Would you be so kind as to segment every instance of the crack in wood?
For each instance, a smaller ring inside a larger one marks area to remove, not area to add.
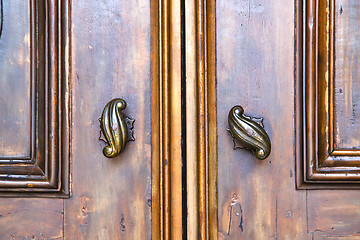
[[[125,232],[123,231],[127,230],[125,228],[125,219],[124,214],[121,214],[121,222],[120,220],[121,231]]]

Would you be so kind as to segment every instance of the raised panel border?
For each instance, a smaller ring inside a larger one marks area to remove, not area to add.
[[[32,82],[31,96],[32,104],[32,150],[30,159],[2,159],[0,165],[0,196],[5,197],[69,197],[70,193],[69,180],[69,149],[70,127],[70,106],[71,94],[68,80],[69,48],[68,23],[69,17],[68,2],[59,0],[55,1],[33,0],[30,3],[30,28],[31,74],[30,78]]]
[[[360,152],[356,150],[342,149],[334,149],[334,66],[335,60],[334,56],[335,48],[334,38],[335,34],[335,0],[298,0],[296,6],[296,80],[295,87],[296,95],[295,99],[296,143],[296,159],[297,189],[360,189]]]

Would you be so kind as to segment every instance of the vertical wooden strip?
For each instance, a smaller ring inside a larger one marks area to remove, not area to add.
[[[329,29],[328,35],[329,47],[328,52],[329,50],[329,75],[328,73],[329,89],[328,95],[329,101],[329,147],[329,152],[333,152],[335,148],[334,136],[335,128],[335,123],[334,125],[335,117],[335,111],[334,107],[335,101],[335,94],[334,96],[335,90],[335,0],[328,0],[330,15],[330,19],[328,19]]]
[[[216,58],[215,31],[215,1],[200,0],[195,2],[191,1],[186,2],[187,15],[186,22],[187,29],[186,36],[186,70],[187,80],[186,84],[187,92],[187,146],[190,146],[187,150],[188,178],[188,239],[217,239],[217,141],[216,118],[216,69],[215,62]]]
[[[209,239],[214,240],[218,238],[218,229],[217,184],[217,123],[216,92],[216,14],[215,1],[207,0],[206,11],[206,33],[207,37],[206,42],[207,58],[207,82],[208,86],[207,91],[207,104],[208,126],[208,180],[208,191],[209,197],[208,204]]]
[[[181,137],[182,129],[181,96],[181,2],[177,0],[171,0],[170,5],[169,32],[170,30],[169,43],[169,55],[170,59],[169,66],[169,98],[170,110],[169,121],[171,128],[170,132],[171,140],[170,156],[171,160],[169,162],[171,170],[170,180],[171,184],[169,186],[171,190],[171,240],[182,239],[182,218],[183,220],[182,211],[182,155]]]
[[[303,24],[304,14],[304,10],[303,1],[300,0],[296,2],[296,19],[295,23],[296,25],[297,31],[295,31],[296,36],[295,37],[295,74],[296,78],[295,85],[295,137],[296,145],[295,143],[296,157],[296,187],[300,188],[305,178],[306,166],[306,161],[303,161],[304,145],[303,138],[304,140],[304,124],[303,107],[304,107],[302,98],[303,94],[303,84],[304,78],[303,65],[304,61],[303,56],[304,47],[303,46],[304,36],[303,32],[304,27]]]
[[[159,27],[160,23],[159,19],[160,15],[159,10],[160,5],[158,0],[152,0],[151,3],[151,114],[151,127],[152,139],[151,137],[152,145],[151,151],[152,163],[152,179],[151,183],[152,187],[152,198],[151,202],[152,210],[152,239],[155,240],[164,239],[161,238],[163,230],[162,217],[162,188],[160,184],[161,174],[161,164],[160,160],[161,152],[160,154],[161,147],[160,138],[161,134],[160,129],[161,124],[160,121],[160,61],[159,53],[160,49],[160,43],[159,39],[160,35]]]
[[[161,162],[163,178],[162,180],[163,190],[163,208],[162,212],[163,216],[164,239],[170,239],[171,230],[170,219],[170,200],[170,165],[169,162],[173,161],[170,157],[170,150],[171,146],[170,143],[171,139],[170,132],[170,111],[169,107],[170,103],[169,94],[169,75],[170,67],[169,63],[170,59],[169,46],[170,42],[169,15],[170,8],[169,10],[169,0],[165,0],[160,2],[161,10],[161,33],[160,31],[161,38],[161,42],[160,47],[161,51],[160,58],[161,77],[160,80],[162,88],[161,90],[162,94],[161,104],[162,144],[162,155]]]
[[[306,114],[305,118],[308,125],[306,126],[308,130],[306,136],[306,151],[308,154],[305,158],[311,163],[307,164],[307,168],[306,173],[308,178],[313,174],[313,170],[316,166],[314,160],[316,157],[316,148],[317,144],[315,140],[317,135],[315,131],[316,127],[316,116],[315,118],[316,110],[316,47],[316,28],[317,24],[316,19],[316,1],[310,1],[306,6],[306,17],[307,21],[306,32],[306,42],[305,51],[307,52],[305,61],[306,61],[305,65],[306,71],[309,75],[305,77],[306,81],[305,86],[305,95],[306,97],[305,102]]]
[[[195,1],[191,0],[186,0],[185,5],[186,12],[185,17],[186,31],[185,35],[186,39],[186,114],[186,142],[187,142],[186,146],[187,176],[187,210],[188,214],[187,219],[187,239],[198,239],[198,205],[197,201],[198,197],[198,185],[197,178],[198,174],[197,148],[198,139],[197,128],[197,72],[196,63],[197,59],[196,50],[196,16]]]
[[[181,239],[182,235],[182,169],[181,146],[181,131],[182,127],[181,112],[181,45],[180,24],[181,18],[180,5],[179,1],[163,0],[153,1],[152,10],[152,94],[152,142],[152,175],[153,216],[152,239]]]
[[[207,132],[206,129],[207,125],[206,102],[206,92],[205,63],[205,34],[204,29],[205,25],[204,12],[205,14],[204,5],[204,1],[196,1],[196,38],[197,76],[197,112],[198,148],[198,184],[199,186],[198,203],[199,239],[207,239],[207,200],[208,202],[207,193],[207,172],[206,153],[207,149],[206,144],[207,144],[206,137]]]

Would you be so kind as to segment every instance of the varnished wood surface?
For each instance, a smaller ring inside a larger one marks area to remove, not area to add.
[[[151,170],[150,77],[150,1],[108,1],[104,2],[90,1],[73,1],[72,5],[71,40],[71,76],[73,89],[71,93],[72,99],[72,170],[72,197],[65,202],[64,233],[66,239],[151,239]],[[105,105],[110,99],[120,97],[127,101],[127,107],[122,113],[136,119],[134,131],[135,141],[129,143],[123,153],[113,159],[108,159],[103,156],[102,151],[104,144],[98,140],[99,132],[99,124],[98,120]]]
[[[266,2],[224,1],[217,1],[217,81],[218,135],[218,175],[219,239],[359,239],[357,215],[360,209],[357,203],[358,191],[344,190],[324,191],[325,185],[319,185],[320,190],[295,190],[294,146],[295,142],[294,127],[294,109],[298,115],[299,102],[294,106],[294,86],[300,94],[302,76],[308,85],[304,90],[308,95],[305,104],[314,103],[314,98],[319,97],[317,101],[321,107],[306,105],[307,128],[297,129],[296,134],[308,135],[307,141],[317,134],[324,134],[324,127],[332,120],[329,115],[333,109],[331,96],[321,90],[328,90],[330,81],[338,81],[337,76],[332,74],[332,58],[338,49],[331,36],[334,30],[329,17],[339,13],[333,11],[334,1],[306,1],[306,19],[309,24],[301,25],[303,1],[298,1],[296,7],[298,11],[296,17],[297,35],[293,35],[292,6],[284,2],[272,4]],[[232,150],[233,143],[226,133],[227,124],[226,119],[229,109],[236,104],[244,105],[248,114],[264,118],[264,125],[270,136],[273,148],[270,157],[263,162],[256,160],[251,153],[244,150]],[[306,31],[306,42],[305,50],[306,64],[303,77],[302,66],[298,57],[304,50],[297,45],[302,42],[302,31]],[[339,80],[348,85],[349,92],[354,91],[350,85],[353,80],[350,73],[353,65],[344,63],[342,71],[347,71],[346,80]],[[356,167],[355,151],[350,152],[333,152],[340,158],[348,157],[350,165]],[[330,180],[349,179],[354,176],[341,172],[325,178]],[[305,146],[310,149],[311,157],[316,156],[317,142],[307,142]],[[293,45],[289,44],[296,36],[296,59],[289,53],[293,52]],[[336,61],[354,62],[356,58],[351,58],[349,54]],[[332,141],[321,137],[318,143],[325,144]],[[298,152],[308,150],[300,148],[302,143],[296,145]],[[344,188],[346,184],[342,182],[335,187]],[[335,104],[335,112],[345,110],[338,105],[338,111]],[[343,30],[357,27],[353,26],[345,25]],[[336,3],[345,6],[347,2],[339,1]],[[351,41],[342,44],[359,44]],[[344,119],[336,124],[346,123]],[[318,123],[320,129],[314,128]],[[348,38],[355,37],[348,34]],[[297,77],[293,75],[294,70]]]
[[[186,25],[186,55],[186,123],[187,137],[186,141],[187,161],[187,204],[188,208],[187,229],[187,237],[190,239],[215,239],[217,236],[217,197],[216,192],[217,186],[217,164],[216,159],[217,153],[216,144],[217,140],[216,123],[216,85],[215,64],[216,60],[215,23],[215,1],[185,1],[186,17],[185,21]]]
[[[17,239],[63,239],[63,218],[64,214],[63,209],[63,199],[30,199],[27,198],[23,199],[0,199],[0,240]]]
[[[61,38],[70,48],[62,57],[70,56],[69,67],[70,91],[65,94],[72,101],[68,108],[72,111],[71,122],[71,178],[72,194],[70,199],[52,199],[24,198],[0,199],[0,239],[35,238],[56,239],[180,239],[183,235],[182,183],[181,126],[180,6],[177,1],[112,1],[100,2],[80,0],[71,2],[70,34]],[[296,9],[292,2],[218,0],[193,2],[191,16],[187,16],[189,30],[186,41],[189,45],[187,52],[187,108],[188,152],[188,239],[360,239],[358,231],[359,191],[339,190],[295,190],[295,139],[294,86],[299,77],[297,70],[294,45],[302,37],[294,34]],[[233,150],[232,140],[226,130],[228,110],[237,103],[243,105],[247,114],[264,118],[264,125],[272,141],[273,150],[269,158],[261,163],[251,153],[243,150]],[[106,159],[102,154],[103,143],[98,141],[99,128],[98,119],[105,104],[114,97],[122,97],[129,103],[124,113],[135,119],[135,141],[128,144],[124,152],[114,159]],[[345,46],[338,42],[340,59],[345,61],[343,78],[348,90],[335,101],[350,105],[357,100],[355,75],[356,62]],[[354,14],[346,15],[350,1],[338,1],[343,4],[341,16],[347,17],[346,27]],[[347,121],[353,117],[352,128],[356,128],[356,119],[351,111],[341,116]],[[328,2],[322,1],[320,6],[324,7]],[[340,15],[340,4],[335,9]],[[324,21],[319,29],[327,27]],[[56,75],[56,70],[50,73]]]
[[[187,182],[187,235],[188,239],[216,239],[218,226],[217,217],[217,164],[216,160],[217,153],[216,144],[217,140],[216,123],[216,84],[215,63],[216,59],[215,24],[215,1],[185,1],[186,17],[185,21],[186,25],[186,51],[185,55],[186,59],[186,122]]]
[[[219,239],[307,239],[306,206],[306,191],[295,191],[294,138],[294,33],[294,4],[290,1],[226,1],[218,0],[216,4],[217,81],[218,185]],[[233,142],[227,131],[228,125],[227,120],[228,112],[233,106],[239,104],[243,106],[246,114],[257,117],[263,117],[265,128],[270,137],[272,145],[272,151],[269,157],[264,161],[257,160],[252,153],[245,150],[233,150]]]
[[[344,236],[348,235],[359,234],[358,230],[360,218],[360,205],[359,201],[360,193],[359,191],[348,191],[344,190],[334,191],[316,190],[318,191],[308,191],[308,198],[307,208],[308,216],[308,231],[313,232],[317,230],[321,231],[323,235],[330,236]],[[357,239],[360,239],[359,235]]]
[[[152,194],[153,198],[152,215],[153,219],[152,224],[152,239],[181,239],[183,235],[183,208],[182,204],[183,200],[182,195],[183,188],[182,183],[182,167],[183,163],[182,154],[182,141],[181,136],[182,132],[181,89],[181,32],[180,23],[181,19],[180,2],[176,1],[158,0],[160,1],[152,1],[151,10],[152,19],[151,32],[151,43],[152,77],[151,88],[152,114],[151,118],[152,122]]]

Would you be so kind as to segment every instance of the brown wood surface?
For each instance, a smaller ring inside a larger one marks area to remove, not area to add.
[[[181,1],[169,0],[131,1],[124,0],[94,1],[48,2],[38,0],[29,3],[3,1],[4,22],[0,42],[1,95],[0,112],[6,112],[0,124],[0,157],[25,157],[31,153],[30,143],[31,129],[33,96],[39,96],[40,123],[45,127],[39,128],[40,156],[48,154],[50,162],[36,162],[38,168],[26,171],[34,175],[59,166],[61,179],[55,174],[48,175],[50,187],[67,195],[68,185],[60,180],[68,178],[67,161],[58,162],[51,160],[69,155],[71,162],[71,194],[69,199],[58,199],[59,195],[39,195],[18,193],[22,184],[33,187],[29,181],[14,184],[17,198],[0,198],[0,239],[182,239],[185,234],[190,239],[313,239],[359,239],[359,190],[328,190],[324,188],[355,188],[359,164],[358,155],[358,69],[357,65],[359,2],[347,0],[326,0],[288,1],[202,0],[185,2],[186,22],[181,23]],[[135,142],[130,142],[123,153],[111,160],[102,155],[103,142],[99,141],[99,118],[106,103],[117,96],[127,100],[125,114],[135,119]],[[227,119],[230,108],[238,104],[242,105],[247,115],[264,118],[264,124],[272,143],[272,152],[268,159],[259,162],[249,150],[233,150],[232,139],[227,131]],[[182,70],[186,70],[186,120],[182,107],[181,90]],[[185,24],[186,66],[181,65],[181,25]],[[3,175],[11,171],[21,174],[27,169],[1,165],[0,174],[6,181],[12,177]],[[31,79],[35,72],[45,76],[34,94]],[[40,46],[32,47],[28,35],[35,31],[37,25]],[[308,185],[305,181],[314,180],[337,181],[336,185],[327,183]],[[298,170],[303,167],[313,170],[308,177]],[[187,197],[187,216],[183,215],[183,199]],[[182,177],[184,158],[187,162],[187,175]],[[39,12],[46,11],[47,15],[34,15],[35,4]],[[186,139],[182,137],[183,121],[186,121]],[[311,158],[307,163],[302,156],[304,149]],[[15,9],[22,9],[23,14],[10,14]],[[183,190],[184,177],[187,182],[187,192]],[[41,55],[38,62],[34,61],[35,53]],[[12,92],[17,101],[9,101]],[[70,138],[70,150],[65,144]]]
[[[5,240],[12,239],[10,240],[21,239],[63,239],[63,218],[64,214],[63,209],[63,199],[30,199],[26,198],[24,199],[0,199],[0,239]]]
[[[306,192],[295,190],[294,132],[294,3],[290,1],[249,1],[217,0],[216,4],[217,82],[218,182],[219,239],[307,239],[306,206]],[[270,137],[272,145],[272,151],[268,159],[261,161],[257,160],[251,152],[238,149],[233,151],[233,144],[231,136],[227,132],[228,125],[227,121],[229,110],[236,105],[244,106],[245,114],[255,117],[263,117],[265,128]]]
[[[66,239],[151,239],[151,168],[150,77],[150,1],[145,1],[73,1],[72,5],[71,40],[71,75],[73,91],[71,92],[72,100],[72,172],[72,197],[65,202],[64,211],[65,217],[64,234]],[[127,115],[136,119],[134,131],[135,141],[127,144],[124,153],[113,159],[108,159],[103,156],[102,151],[104,144],[98,140],[99,132],[99,124],[98,120],[105,104],[113,98],[121,97],[127,101],[127,107],[123,112]]]
[[[341,104],[333,105],[332,85],[339,83],[347,84],[348,94],[353,93],[352,99],[334,98],[335,103],[352,104],[358,92],[349,85],[355,86],[356,54],[354,50],[336,60],[347,74],[339,79],[332,72],[334,65],[333,61],[337,51],[343,51],[344,45],[349,44],[357,47],[358,41],[352,40],[356,35],[347,34],[348,41],[336,44],[334,17],[342,6],[343,15],[348,8],[347,24],[337,25],[339,32],[357,29],[357,18],[358,3],[342,1],[328,1],[299,1],[295,5],[297,12],[294,25],[294,10],[291,2],[241,1],[216,1],[217,39],[217,96],[218,140],[218,179],[219,239],[359,239],[358,230],[358,191],[344,190],[328,191],[326,187],[348,188],[345,182],[356,178],[358,167],[356,150],[334,152],[334,158],[322,162],[314,159],[329,156],[324,153],[333,149],[329,144],[332,140],[332,112],[343,111]],[[258,161],[250,151],[232,149],[233,145],[231,137],[227,133],[227,115],[231,107],[237,104],[242,105],[249,116],[264,117],[264,124],[272,143],[272,152],[269,158],[264,161]],[[319,173],[319,180],[339,181],[337,185],[321,184],[316,187],[322,190],[296,190],[295,181],[295,133],[307,135],[306,142],[298,141],[296,147],[298,152],[307,151],[311,160],[307,163],[311,167],[318,167],[315,163],[323,164],[324,168]],[[304,117],[307,125],[294,132],[295,115],[299,116],[299,107],[303,105],[306,110]],[[348,122],[355,118],[350,114],[343,114],[334,125]],[[294,102],[295,93],[300,95],[302,88],[306,94],[303,102]],[[292,43],[295,39],[297,56],[292,55],[294,49]],[[300,57],[304,53],[304,70]],[[303,40],[307,43],[303,48],[299,45]],[[350,26],[350,17],[356,24]],[[356,140],[352,140],[352,147],[356,146]],[[332,172],[327,177],[325,170]],[[351,130],[343,126],[344,132]],[[307,24],[300,24],[304,19]],[[296,36],[293,30],[296,25]]]
[[[45,90],[41,84],[37,87],[47,96],[60,99],[62,95],[56,88],[63,90],[67,100],[71,100],[71,106],[64,105],[60,102],[48,103],[38,110],[47,108],[45,119],[49,118],[50,122],[44,129],[49,129],[50,137],[46,142],[51,148],[46,152],[51,159],[59,156],[67,158],[53,150],[58,147],[62,149],[62,155],[67,148],[57,138],[57,119],[67,120],[62,114],[71,108],[72,112],[71,159],[71,171],[72,191],[71,198],[65,202],[61,199],[42,199],[28,198],[2,199],[0,239],[38,238],[47,239],[150,239],[151,233],[151,161],[150,82],[150,2],[109,1],[100,3],[93,1],[77,1],[71,3],[71,18],[68,14],[66,2],[60,4],[55,1],[43,8],[42,2],[33,1],[32,4],[47,14],[47,18],[35,14],[29,10],[39,26],[45,26],[45,19],[50,21],[46,32],[41,32],[42,42],[33,47],[35,52],[38,46],[40,54],[49,51],[50,55],[36,63],[45,70],[38,74],[46,73]],[[98,119],[105,104],[114,97],[122,97],[128,102],[128,108],[123,112],[136,119],[135,128],[136,141],[129,144],[122,155],[114,159],[106,159],[102,153],[103,143],[98,140],[100,129]],[[28,74],[26,52],[31,50],[24,48],[24,56],[15,52],[1,57],[17,64],[18,58],[23,59],[22,71]],[[16,29],[16,24],[23,26],[33,26],[25,13],[22,20],[11,19],[9,15],[22,16],[8,11],[4,22],[13,20],[15,34],[23,28]],[[4,34],[10,32],[11,23],[4,28],[1,43],[11,43],[11,36],[7,41]],[[63,69],[66,77],[70,77],[70,88],[66,89],[67,83],[65,79],[58,80],[57,76],[62,76]],[[65,31],[69,25],[71,34],[57,35],[58,26]],[[68,48],[66,52],[59,51],[57,43],[65,44]],[[19,81],[30,82],[30,74],[25,77],[15,77]],[[28,44],[20,33],[21,40],[17,47],[21,50],[23,44]],[[46,166],[46,174],[52,167],[67,167],[52,164]],[[64,20],[65,26],[56,23],[58,15]],[[18,89],[30,92],[30,87],[24,84]],[[69,138],[69,132],[62,132],[60,137]],[[4,85],[11,80],[5,73],[7,81],[1,80]],[[13,106],[15,110],[21,113],[22,107]],[[50,181],[56,180],[56,175],[50,175]],[[12,73],[22,72],[15,69],[8,69]],[[13,153],[6,148],[0,148],[9,154]],[[40,98],[41,105],[48,98]],[[66,125],[62,124],[60,129],[66,129]],[[4,103],[11,103],[8,97]],[[18,144],[27,147],[31,144]],[[47,45],[41,45],[44,40]],[[42,135],[45,130],[38,132]]]
[[[151,52],[152,74],[151,91],[152,114],[151,119],[152,129],[152,195],[153,199],[152,204],[152,239],[181,239],[183,235],[183,223],[182,172],[183,159],[182,158],[182,140],[181,136],[182,132],[181,89],[181,34],[180,30],[181,16],[181,6],[179,1],[158,0],[160,1],[152,1],[151,10],[152,21],[151,28]]]
[[[186,25],[186,94],[186,130],[187,138],[186,142],[187,162],[187,204],[188,208],[187,227],[187,235],[188,239],[216,239],[218,230],[217,205],[217,153],[216,144],[217,140],[216,123],[216,84],[215,65],[216,59],[215,24],[215,1],[185,1],[186,17],[185,21]]]
[[[360,194],[358,191],[349,191],[345,190],[333,191],[318,190],[316,191],[309,191],[307,199],[308,225],[308,231],[313,232],[317,230],[321,231],[323,235],[332,236],[342,236],[355,234],[359,234],[360,210],[360,204],[359,200]]]

